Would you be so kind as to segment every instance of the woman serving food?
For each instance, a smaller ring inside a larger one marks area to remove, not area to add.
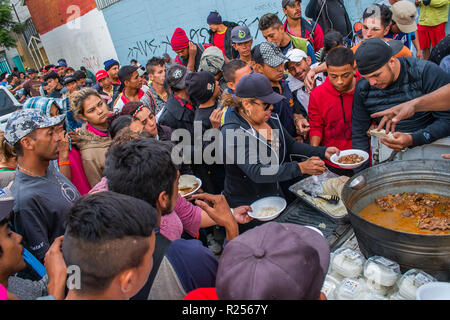
[[[224,194],[230,206],[248,205],[258,199],[269,196],[283,196],[283,192],[280,186],[280,182],[287,181],[307,175],[320,175],[326,171],[325,163],[320,159],[329,159],[334,154],[339,154],[339,149],[332,147],[313,147],[295,140],[282,126],[276,114],[272,114],[273,104],[281,101],[284,97],[274,92],[269,81],[264,75],[253,73],[242,78],[236,89],[236,97],[222,101],[224,106],[232,107],[226,122],[222,127],[225,168],[226,173],[225,177]],[[290,161],[290,155],[301,155],[310,158],[303,162]]]

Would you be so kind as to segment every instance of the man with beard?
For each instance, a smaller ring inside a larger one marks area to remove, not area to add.
[[[301,15],[301,0],[282,0],[283,13],[286,15],[286,21],[284,25],[284,30],[290,34],[299,37],[309,39],[313,45],[314,51],[318,51],[323,47],[323,43],[324,33],[320,25],[311,20],[303,18]]]
[[[372,122],[371,115],[407,101],[412,100],[436,90],[450,83],[450,75],[446,73],[435,64],[427,61],[405,57],[395,58],[395,53],[404,45],[401,41],[391,40],[389,44],[377,37],[363,42],[356,52],[355,58],[358,69],[363,78],[357,84],[354,96],[352,120],[352,132],[353,148],[370,152],[370,144],[367,134]],[[372,155],[373,160],[382,161],[394,156],[398,159],[427,158],[427,159],[440,158],[442,153],[442,147],[448,150],[449,144],[444,138],[450,135],[450,111],[417,112],[411,118],[399,121],[396,127],[397,131],[391,136],[381,138],[378,149]],[[381,116],[375,119],[377,125],[381,120]],[[368,164],[356,169],[358,171],[364,169]],[[388,149],[383,149],[385,145]]]

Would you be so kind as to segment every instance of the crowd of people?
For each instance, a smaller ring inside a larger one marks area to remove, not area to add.
[[[174,56],[152,57],[144,67],[134,59],[126,66],[113,59],[104,62],[104,68],[94,74],[83,67],[74,71],[64,58],[39,70],[28,69],[26,74],[1,75],[2,84],[23,103],[23,108],[12,114],[0,139],[0,299],[130,299],[134,300],[257,299],[324,299],[321,289],[329,266],[330,250],[326,239],[314,230],[298,225],[259,221],[248,216],[254,201],[269,196],[281,196],[291,203],[294,197],[287,188],[305,177],[330,171],[339,175],[349,176],[394,156],[398,159],[416,158],[419,147],[425,159],[442,158],[432,146],[442,145],[450,134],[449,94],[450,90],[450,38],[444,34],[449,8],[448,0],[386,0],[384,4],[374,4],[362,11],[362,21],[352,25],[342,1],[310,1],[306,10],[307,18],[302,15],[301,0],[282,0],[280,6],[287,19],[284,24],[276,14],[269,13],[259,18],[259,28],[266,41],[256,45],[248,27],[223,20],[218,12],[212,11],[206,19],[210,29],[209,43],[193,43],[182,28],[175,29],[170,41]],[[372,155],[371,160],[355,170],[341,168],[330,161],[331,156],[347,149],[361,149]],[[183,197],[178,190],[180,175],[193,174],[202,181],[201,189],[193,196]],[[67,271],[75,265],[81,274],[79,284],[68,285]],[[384,138],[370,137],[369,131],[375,128],[394,133]],[[181,131],[189,134],[190,141],[179,150]],[[212,162],[202,156],[210,151],[218,161]],[[184,161],[176,162],[173,155],[179,155]],[[421,17],[416,25],[417,7]]]

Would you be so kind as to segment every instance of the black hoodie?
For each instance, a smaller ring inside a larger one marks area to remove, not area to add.
[[[308,157],[317,156],[321,158],[325,157],[326,147],[315,147],[296,141],[282,126],[276,114],[272,114],[268,122],[271,128],[279,130],[279,144],[273,143],[273,147],[269,146],[266,139],[255,130],[251,126],[239,113],[236,109],[232,108],[227,115],[227,121],[221,128],[223,139],[222,147],[225,164],[225,171],[224,194],[230,206],[234,208],[243,205],[249,205],[258,199],[270,196],[284,196],[279,182],[287,181],[303,176],[297,162],[291,161],[289,156],[294,154],[303,155]],[[273,160],[272,165],[264,164],[263,156]],[[233,139],[233,133],[246,140]],[[264,174],[262,170],[270,169],[274,169]],[[257,152],[257,148],[261,148],[262,156]],[[237,163],[237,159],[242,160]]]
[[[231,22],[224,21],[223,23],[227,28],[225,35],[224,43],[225,47],[225,56],[230,60],[238,58],[239,54],[233,47],[232,45],[233,43],[231,37],[231,32],[234,27],[238,26],[238,24]],[[214,41],[214,33],[212,30],[208,30],[208,31],[210,35],[209,43],[215,46]]]

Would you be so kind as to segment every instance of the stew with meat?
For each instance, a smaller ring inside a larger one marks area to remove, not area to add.
[[[401,193],[397,194],[391,194],[384,197],[376,198],[375,201],[361,211],[359,216],[371,222],[384,227],[398,231],[421,234],[450,234],[450,197],[441,195],[421,193]]]

